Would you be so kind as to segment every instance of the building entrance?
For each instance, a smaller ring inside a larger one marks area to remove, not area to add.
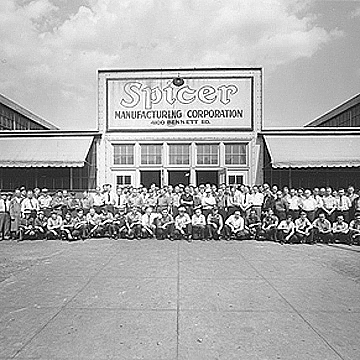
[[[154,184],[159,187],[161,186],[161,172],[159,171],[140,171],[140,183],[145,187],[149,188],[151,184]]]
[[[189,171],[168,171],[168,184],[174,186],[179,184],[188,185],[189,185],[190,173]]]
[[[217,185],[218,187],[219,180],[219,176],[218,171],[196,171],[196,179],[197,185],[204,184],[208,183]]]

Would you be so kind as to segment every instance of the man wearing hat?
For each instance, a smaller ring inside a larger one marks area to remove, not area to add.
[[[10,202],[7,198],[7,193],[2,192],[4,193],[1,193],[0,204],[0,233],[1,239],[6,240],[10,239]]]
[[[28,240],[35,240],[36,238],[36,234],[33,217],[31,215],[31,210],[29,209],[25,209],[23,213],[24,217],[21,219],[20,226],[20,230],[19,241],[30,239]]]
[[[180,212],[179,213],[175,218],[174,239],[185,239],[189,241],[190,243],[191,239],[192,228],[191,225],[191,220],[189,214],[186,213],[186,210],[184,206],[180,206],[178,210]]]

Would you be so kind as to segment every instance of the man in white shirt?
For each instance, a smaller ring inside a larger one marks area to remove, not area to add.
[[[31,217],[35,219],[37,215],[37,213],[40,209],[38,200],[33,197],[33,193],[32,190],[28,190],[27,193],[27,197],[22,201],[21,206],[21,210],[22,214],[24,214],[25,210],[30,210]]]
[[[229,216],[225,222],[225,236],[226,240],[234,239],[239,240],[246,239],[244,238],[249,238],[249,233],[245,228],[245,223],[244,219],[241,215],[241,214],[240,210],[236,210],[233,214]]]
[[[194,213],[192,217],[192,235],[194,240],[205,240],[205,236],[206,220],[205,216],[202,214],[202,210],[200,208],[196,208]]]
[[[191,225],[191,220],[189,214],[186,213],[186,209],[184,206],[180,206],[178,210],[179,214],[175,217],[174,234],[174,239],[185,239],[189,241],[190,243],[191,239],[191,234],[192,230]]]
[[[10,216],[10,202],[7,198],[7,194],[2,192],[0,200],[0,240],[5,239],[3,240],[8,240],[10,237],[10,225],[11,221]]]
[[[349,221],[349,215],[350,209],[352,205],[351,201],[349,197],[345,195],[345,190],[341,187],[338,191],[338,196],[336,204],[337,209],[336,213],[338,218],[339,215],[343,215],[345,222],[348,223]]]

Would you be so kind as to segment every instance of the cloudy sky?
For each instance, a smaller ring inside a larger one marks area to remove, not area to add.
[[[265,126],[301,126],[354,95],[360,92],[360,1],[299,0],[0,0],[0,93],[16,101],[42,117],[64,129],[96,129],[96,111],[97,69],[122,68],[236,67],[259,66],[264,67],[264,78]]]

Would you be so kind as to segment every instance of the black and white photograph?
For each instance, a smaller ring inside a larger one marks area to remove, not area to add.
[[[360,0],[0,0],[0,360],[360,360]]]

